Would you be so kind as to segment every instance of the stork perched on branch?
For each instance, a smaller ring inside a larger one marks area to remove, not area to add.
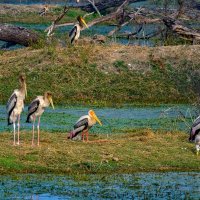
[[[74,126],[74,130],[71,131],[68,136],[68,139],[71,139],[75,137],[80,133],[82,132],[82,139],[84,142],[84,136],[86,136],[86,141],[88,141],[88,137],[89,133],[88,132],[91,127],[98,122],[102,127],[102,124],[100,120],[98,118],[93,110],[90,110],[88,113],[88,115],[85,115],[79,118],[79,119]]]
[[[33,122],[33,127],[32,132],[33,130],[32,137],[32,145],[34,145],[34,130],[36,118],[38,117],[38,123],[37,127],[38,131],[38,140],[37,144],[39,147],[39,143],[40,139],[39,140],[40,134],[40,118],[44,111],[46,107],[48,107],[51,103],[51,105],[54,110],[53,99],[52,101],[52,96],[51,92],[46,92],[45,91],[44,96],[37,96],[31,103],[28,108],[28,114],[26,122],[29,123]]]
[[[80,36],[80,33],[84,26],[88,28],[88,27],[84,19],[80,16],[78,16],[77,19],[78,23],[74,25],[74,26],[70,32],[69,35],[71,44],[72,44],[77,41]]]
[[[19,77],[20,87],[19,89],[15,89],[11,96],[10,97],[7,103],[6,109],[7,111],[7,115],[8,125],[9,125],[13,124],[14,136],[13,144],[15,147],[16,143],[16,138],[15,140],[16,132],[16,128],[15,123],[17,119],[18,132],[17,130],[18,134],[17,145],[21,144],[20,143],[20,116],[22,111],[24,107],[24,104],[25,96],[27,96],[27,94],[26,79],[25,74],[21,74]]]

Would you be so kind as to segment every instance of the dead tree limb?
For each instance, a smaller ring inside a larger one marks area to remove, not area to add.
[[[97,12],[100,17],[102,16],[100,12],[97,7],[96,8],[95,1],[93,0],[87,0],[93,7],[96,12]]]
[[[129,2],[129,0],[125,0],[118,8],[116,11],[105,16],[103,16],[99,18],[95,19],[89,23],[87,24],[89,28],[90,27],[100,23],[111,20],[117,18],[117,16],[118,16],[123,13],[123,9],[125,5],[126,6]],[[63,24],[55,25],[54,28],[60,27],[73,25],[75,23],[65,23]],[[84,27],[82,30],[83,30],[86,28]]]
[[[55,28],[57,23],[62,19],[68,10],[69,9],[65,6],[63,11],[60,16],[59,16],[52,22],[51,26],[46,29],[45,28],[45,32],[47,32],[47,35],[48,37],[53,35],[53,32]]]
[[[126,21],[119,24],[118,25],[116,28],[108,33],[108,36],[111,36],[120,30],[121,30],[121,28],[127,25],[135,19],[136,15],[138,15],[142,9],[143,8],[139,8],[131,17],[130,19]]]
[[[19,44],[25,46],[31,46],[33,44],[38,42],[39,38],[40,38],[38,34],[31,30],[21,27],[10,25],[6,25],[0,24],[0,40],[5,41],[10,43],[14,43]]]
[[[164,23],[167,27],[168,28],[172,31],[178,35],[182,38],[187,39],[185,40],[195,41],[195,40],[199,41],[200,39],[200,33],[195,30],[191,29],[188,28],[180,24],[179,22],[172,18],[167,17],[162,19]]]

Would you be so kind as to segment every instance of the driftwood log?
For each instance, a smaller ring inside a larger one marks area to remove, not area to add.
[[[121,5],[124,1],[125,0],[102,0],[96,3],[95,4],[96,7],[100,12],[105,10],[109,8],[115,8]],[[88,5],[80,5],[79,7],[83,10],[87,12],[90,12],[97,11],[93,8],[95,7],[91,4],[86,4]],[[146,0],[129,0],[129,3],[132,3],[144,1]]]
[[[14,43],[19,44],[25,46],[29,46],[34,43],[37,43],[39,39],[39,35],[36,33],[28,29],[21,27],[10,25],[8,25],[0,24],[0,40],[5,41],[10,43]]]
[[[174,19],[172,18],[167,17],[162,19],[164,23],[167,27],[168,28],[175,33],[181,37],[188,40],[195,41],[200,41],[200,32],[198,32],[195,30],[188,28],[184,26]]]

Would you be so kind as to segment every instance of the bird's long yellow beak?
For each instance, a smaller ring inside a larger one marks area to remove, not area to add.
[[[95,113],[93,116],[96,121],[102,126],[102,123],[101,122],[96,115]]]
[[[49,99],[49,100],[52,107],[54,110],[54,106],[52,98]]]
[[[199,151],[196,151],[196,155],[198,156],[199,155]]]
[[[88,26],[83,18],[81,18],[82,23],[87,27],[85,28],[90,28]]]

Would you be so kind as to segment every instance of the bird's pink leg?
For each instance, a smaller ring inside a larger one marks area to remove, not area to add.
[[[87,129],[86,134],[86,140],[88,143],[88,140],[89,134]]]
[[[16,133],[15,128],[15,122],[13,122],[13,126],[14,136],[13,143],[14,147],[16,144],[15,137]]]
[[[38,133],[38,141],[37,145],[39,146],[39,145],[40,137],[39,139],[40,133],[40,128],[39,130],[40,126],[40,115],[38,118],[38,127],[37,125]]]
[[[17,145],[21,144],[20,143],[20,138],[19,140],[20,136],[20,113],[18,116],[18,124],[17,122],[18,130],[18,140]]]
[[[13,144],[15,147],[16,143],[16,130],[15,119],[15,115],[13,111],[13,129],[14,135]]]
[[[82,140],[84,143],[84,131],[82,131]]]
[[[33,117],[33,121],[32,134],[32,147],[34,144],[34,131],[35,121],[36,117]]]

